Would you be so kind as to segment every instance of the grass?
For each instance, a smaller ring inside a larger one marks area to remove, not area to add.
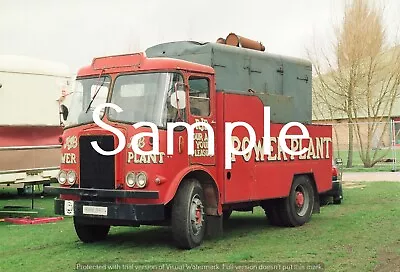
[[[334,158],[341,158],[343,162],[343,171],[346,172],[391,172],[393,169],[393,162],[379,162],[370,168],[365,168],[361,159],[358,151],[354,151],[353,156],[353,168],[345,168],[347,161],[348,155],[347,151],[334,151]],[[378,156],[383,156],[384,154],[384,159],[393,159],[394,155],[393,155],[391,150],[378,150]],[[396,164],[394,170],[400,171],[400,150],[396,150],[395,154],[396,158]]]
[[[342,168],[343,172],[358,172],[356,173],[363,172],[392,172],[392,167],[393,166],[385,165],[377,165],[371,168],[365,168],[362,166],[354,166],[351,168]],[[396,166],[396,171],[393,171],[394,172],[399,172],[400,170],[400,166]]]
[[[400,263],[400,183],[381,183],[364,183],[362,187],[344,188],[345,200],[341,206],[330,205],[321,208],[321,213],[313,215],[312,220],[304,226],[296,228],[280,228],[270,226],[265,218],[261,209],[255,209],[254,214],[234,212],[225,228],[225,232],[222,238],[205,241],[201,247],[188,251],[179,250],[174,247],[169,228],[157,227],[142,227],[138,228],[120,227],[113,227],[107,240],[103,242],[92,244],[84,244],[78,240],[73,228],[72,220],[68,218],[56,223],[37,225],[15,225],[4,222],[0,223],[0,271],[73,271],[76,263],[98,262],[103,263],[118,264],[136,261],[163,262],[237,262],[241,261],[252,262],[324,262],[325,271],[371,271],[378,266],[385,271],[393,271]],[[51,196],[35,200],[36,211],[41,215],[48,216],[53,214],[53,201]],[[0,199],[0,210],[6,205],[30,205],[29,198],[17,198],[13,195],[4,195]]]

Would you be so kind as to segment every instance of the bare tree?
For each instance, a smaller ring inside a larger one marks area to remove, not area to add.
[[[330,118],[347,119],[348,125],[348,137],[349,141],[347,167],[352,167],[352,161],[354,149],[354,140],[358,141],[359,153],[365,167],[371,167],[381,160],[385,154],[379,153],[377,149],[372,150],[373,136],[378,134],[379,142],[383,139],[387,126],[391,119],[392,110],[400,91],[400,47],[388,42],[385,26],[383,24],[383,9],[370,4],[368,0],[355,0],[346,5],[343,20],[339,27],[335,28],[335,38],[332,44],[332,58],[323,52],[321,57],[313,57],[309,54],[312,60],[316,77],[314,89],[314,111],[322,103],[318,113],[330,114]],[[359,124],[360,119],[364,120],[363,125]]]
[[[313,114],[317,119],[321,119],[331,123],[335,123],[335,117],[336,107],[333,103],[329,103],[330,99],[327,92],[319,91],[324,86],[321,86],[321,82],[317,80],[313,84],[313,90],[312,94],[313,98]],[[340,147],[339,140],[339,134],[336,126],[333,126],[333,131],[335,136],[336,142],[336,148],[333,149],[338,152],[336,156],[340,158],[339,147]]]

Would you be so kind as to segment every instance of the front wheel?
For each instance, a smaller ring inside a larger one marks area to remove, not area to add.
[[[75,230],[80,240],[85,243],[91,243],[103,240],[106,238],[109,232],[110,228],[110,226],[104,225],[91,225],[85,224],[80,222],[79,218],[75,217],[74,218],[74,224]]]
[[[204,205],[205,201],[203,190],[199,182],[195,179],[187,179],[182,182],[174,199],[172,208],[171,221],[173,236],[179,248],[188,249],[194,248],[200,245],[204,239],[206,227],[206,218]]]

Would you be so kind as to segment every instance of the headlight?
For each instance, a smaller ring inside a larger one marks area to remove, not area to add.
[[[58,181],[61,185],[65,184],[65,183],[67,180],[67,175],[65,171],[63,170],[61,170],[58,175]]]
[[[127,186],[132,187],[134,187],[136,181],[135,178],[136,178],[134,173],[133,172],[129,172],[126,176],[126,180],[125,181],[127,185]]]
[[[136,179],[136,183],[139,188],[144,188],[146,186],[147,182],[147,177],[145,173],[144,172],[140,172],[137,176]]]
[[[73,185],[75,183],[76,179],[76,175],[75,171],[69,171],[67,175],[67,181],[69,185]]]

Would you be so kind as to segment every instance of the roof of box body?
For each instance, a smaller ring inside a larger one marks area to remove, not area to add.
[[[228,90],[238,92],[248,92],[249,88],[257,92],[283,94],[291,88],[293,89],[296,85],[297,78],[308,78],[307,81],[311,81],[312,75],[312,66],[310,62],[301,59],[273,54],[255,50],[214,43],[203,43],[191,41],[177,41],[156,45],[147,49],[146,52],[147,57],[155,58],[162,57],[180,59],[209,66],[215,69],[217,81],[217,90]],[[311,91],[307,95],[311,95]],[[284,80],[285,84],[282,84]]]
[[[43,60],[25,56],[9,55],[0,55],[0,72],[20,73],[31,74],[54,76],[69,77],[72,75],[68,66],[62,63],[51,61]]]
[[[310,62],[306,60],[285,56],[278,55],[256,50],[216,43],[203,43],[191,41],[180,41],[156,45],[147,49],[145,54],[149,57],[163,57],[180,59],[213,67],[215,71],[216,85],[216,91],[227,91],[236,93],[247,94],[252,93],[260,97],[265,106],[270,106],[272,119],[277,122],[286,122],[290,121],[307,122],[311,122],[312,94],[312,66]]]
[[[232,53],[246,56],[251,57],[255,57],[261,59],[278,59],[301,65],[307,66],[311,66],[311,62],[303,59],[275,54],[270,53],[256,50],[232,46],[223,44],[207,42],[187,41],[174,41],[176,42],[171,42],[160,44],[150,47],[146,51],[146,55],[149,57],[174,56],[172,55],[179,56],[183,55],[194,54],[209,53],[216,50],[222,52]]]

